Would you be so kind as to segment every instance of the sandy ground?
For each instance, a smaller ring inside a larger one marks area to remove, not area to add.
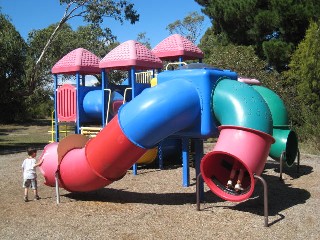
[[[78,194],[67,192],[61,189],[61,203],[56,205],[55,189],[45,186],[41,174],[39,174],[39,193],[42,199],[38,201],[24,202],[20,167],[26,153],[16,154],[0,155],[0,219],[0,239],[128,239],[248,239],[320,239],[320,190],[319,186],[320,174],[320,156],[302,154],[301,159],[300,173],[298,175],[296,166],[284,168],[283,181],[279,181],[279,163],[269,159],[262,177],[268,182],[269,208],[269,227],[264,227],[263,189],[261,184],[257,182],[254,194],[247,201],[240,203],[234,203],[223,201],[205,187],[205,202],[201,204],[201,211],[196,211],[195,178],[195,169],[190,169],[191,187],[182,187],[182,166],[167,166],[164,171],[154,168],[140,169],[135,177],[130,170],[124,178],[104,188],[94,192]]]

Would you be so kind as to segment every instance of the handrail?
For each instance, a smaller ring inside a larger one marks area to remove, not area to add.
[[[166,67],[166,70],[168,70],[168,66],[173,65],[187,65],[187,63],[185,62],[171,62],[173,63],[168,63]]]
[[[109,92],[108,99],[107,110],[106,117],[106,121],[105,121],[107,125],[108,122],[109,110],[111,99],[111,92],[112,94],[111,89],[104,89],[104,90]]]
[[[102,127],[81,127],[81,134],[84,135],[89,135],[89,137],[95,137],[102,129]]]
[[[124,92],[123,105],[126,101],[127,90],[132,90],[132,88],[126,88]]]

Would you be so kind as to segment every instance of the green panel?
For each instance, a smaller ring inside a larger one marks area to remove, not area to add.
[[[273,159],[280,160],[281,155],[285,150],[285,161],[288,166],[292,166],[294,162],[297,155],[298,147],[298,141],[297,136],[294,131],[292,131],[288,129],[284,129],[274,128],[273,131],[273,136],[276,140],[274,144],[271,145],[269,156],[273,158]]]
[[[238,126],[255,129],[266,133],[272,135],[272,117],[268,106],[260,94],[247,84],[232,80],[223,79],[219,81],[213,93],[212,100],[212,108],[218,122],[223,125],[229,125]]]
[[[271,112],[274,126],[287,126],[288,124],[288,114],[285,105],[283,101],[276,93],[269,89],[265,87],[259,86],[253,86],[254,89],[260,93],[263,98],[267,103]]]

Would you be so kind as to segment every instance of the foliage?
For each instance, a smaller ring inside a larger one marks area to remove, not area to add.
[[[258,56],[269,61],[276,70],[283,71],[285,66],[288,64],[290,55],[299,42],[303,39],[310,20],[319,18],[320,8],[320,2],[317,0],[307,0],[303,1],[295,0],[227,0],[221,1],[195,0],[204,7],[203,11],[213,22],[213,31],[215,35],[223,35],[225,39],[231,43],[238,45],[253,45]],[[278,40],[267,44],[267,41]]]
[[[287,43],[281,40],[277,39],[271,39],[271,40],[263,42],[262,44],[262,48],[265,56],[268,63],[271,67],[274,66],[274,68],[280,71],[287,69],[287,63],[289,62],[293,48],[294,48],[292,43]]]
[[[6,16],[0,13],[0,53],[1,51],[0,60],[0,84],[1,88],[0,95],[0,112],[2,113],[0,116],[0,122],[7,122],[11,120],[16,120],[25,112],[24,103],[25,79],[24,64],[26,57],[27,45],[21,36]]]
[[[196,43],[202,31],[203,27],[204,16],[200,15],[196,12],[191,12],[181,21],[182,20],[177,20],[174,22],[169,24],[166,28],[170,33],[171,34],[177,33],[185,37],[191,41],[191,42]]]
[[[320,21],[316,22],[312,22],[309,28],[303,41],[299,44],[297,49],[294,53],[291,61],[289,65],[290,69],[286,73],[285,71],[286,82],[289,87],[287,93],[291,99],[292,104],[290,110],[292,114],[298,121],[300,128],[298,129],[300,134],[303,139],[311,138],[318,143],[320,142],[320,125],[319,121],[320,111],[320,57],[319,53],[320,43]],[[320,150],[320,144],[317,145],[319,152]]]
[[[103,22],[104,18],[112,18],[122,23],[126,20],[130,21],[133,24],[139,20],[139,15],[134,8],[134,5],[130,3],[126,0],[97,0],[93,1],[87,0],[60,0],[60,5],[66,5],[64,15],[57,25],[56,24],[49,37],[44,39],[48,39],[42,48],[42,50],[39,55],[32,55],[32,59],[36,57],[35,63],[29,62],[31,67],[29,72],[30,74],[28,78],[30,86],[36,87],[37,83],[41,77],[41,71],[39,74],[39,69],[43,69],[40,65],[41,62],[51,45],[55,40],[58,34],[61,30],[65,26],[66,22],[73,18],[77,17],[81,17],[87,22],[91,24],[92,28],[91,30],[98,29],[96,35],[101,33],[100,27]],[[104,36],[111,40],[114,39],[110,29],[106,28],[104,32]]]
[[[52,25],[45,29],[38,31],[30,32],[28,41],[29,45],[26,62],[26,84],[27,86],[25,96],[28,96],[25,102],[28,106],[29,113],[33,116],[48,114],[49,110],[48,106],[53,104],[49,97],[49,93],[50,89],[47,89],[48,84],[53,80],[50,74],[50,70],[54,63],[70,51],[78,47],[83,47],[89,49],[99,56],[103,56],[107,53],[109,45],[116,39],[109,28],[102,30],[100,26],[105,18],[112,18],[121,23],[127,20],[133,24],[139,20],[139,14],[133,9],[134,5],[125,0],[100,0],[96,1],[82,0],[60,0],[60,4],[66,6],[65,13],[59,23]],[[76,33],[67,25],[67,21],[76,17],[82,17],[90,25],[85,27],[80,27]],[[33,103],[41,101],[44,105],[34,105]],[[42,40],[47,38],[47,43]]]
[[[210,28],[208,29],[201,41],[199,45],[200,49],[204,52],[205,57],[204,62],[218,68],[225,69],[229,69],[238,73],[238,75],[244,77],[255,78],[259,80],[266,86],[281,94],[281,87],[282,87],[279,74],[275,71],[266,71],[265,66],[266,66],[266,62],[260,59],[256,54],[253,46],[242,46],[231,44],[224,44],[224,36],[218,36],[214,35]]]
[[[140,33],[139,33],[137,37],[137,41],[144,45],[149,49],[151,49],[150,38],[149,39],[146,35],[146,32],[142,32]]]

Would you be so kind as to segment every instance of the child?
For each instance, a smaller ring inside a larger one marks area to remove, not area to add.
[[[24,160],[22,164],[23,173],[23,177],[24,197],[24,201],[28,203],[28,189],[30,186],[33,190],[34,194],[34,199],[39,201],[40,197],[38,196],[37,185],[37,180],[36,167],[40,166],[42,163],[44,159],[42,159],[37,163],[35,158],[38,151],[34,148],[27,148],[27,153],[29,157]]]
[[[229,179],[227,183],[227,188],[236,190],[238,192],[243,191],[242,185],[241,183],[244,175],[244,171],[241,167],[239,161],[235,162],[231,171]],[[233,184],[232,180],[236,177],[235,176],[238,169],[239,173],[236,184],[233,189]]]

